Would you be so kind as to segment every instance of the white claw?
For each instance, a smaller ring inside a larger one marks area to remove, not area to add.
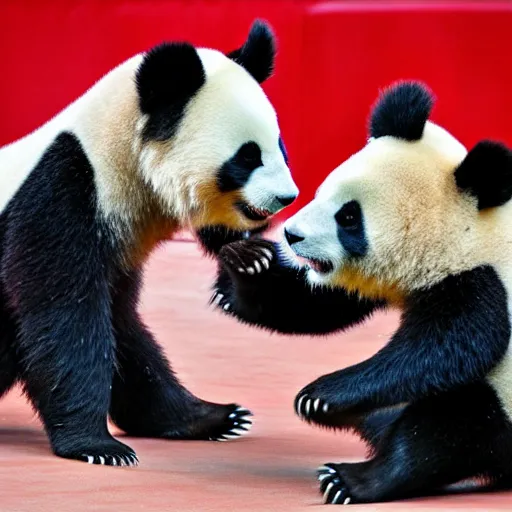
[[[325,403],[322,408],[323,413],[327,413],[329,408],[329,404],[327,403]]]
[[[314,401],[313,406],[313,408],[316,413],[320,404],[320,399],[318,398]]]
[[[256,272],[255,271],[252,267],[248,267],[247,270],[248,273],[252,275]]]
[[[330,482],[327,487],[325,491],[323,496],[325,504],[326,502],[327,504],[327,499],[330,491],[334,485],[334,483],[332,482]]]
[[[235,439],[239,437],[240,436],[236,435],[224,434],[224,436],[226,439],[227,440]]]
[[[231,413],[228,417],[230,418],[228,419],[233,419],[237,416],[236,413]]]
[[[305,415],[308,416],[309,416],[311,403],[311,399],[308,399],[305,405]]]
[[[338,490],[333,500],[332,499],[332,504],[337,504],[337,501],[338,499],[341,495],[342,494],[342,490]]]
[[[236,429],[237,428],[233,429],[232,428],[231,433],[241,436],[247,434],[247,432],[246,430]]]
[[[259,261],[255,260],[253,263],[256,270],[256,273],[260,273],[262,269],[262,268]]]
[[[333,468],[323,465],[325,466],[320,467],[319,470],[320,471],[327,471],[332,474],[336,473],[336,472]]]
[[[331,478],[332,475],[328,473],[325,473],[318,476],[318,478],[319,481],[322,481],[327,478]]]
[[[112,465],[115,466],[117,466],[118,465],[116,456],[112,456],[113,462],[112,460]]]
[[[214,301],[213,302],[218,305],[221,301],[224,296],[223,294],[219,293],[214,297]]]
[[[351,498],[349,497],[348,497],[344,500],[343,505],[347,505],[351,502]]]
[[[104,457],[100,456],[99,455],[100,464],[103,465],[105,464],[105,460]]]
[[[230,309],[230,304],[228,303],[229,304],[225,304],[223,307],[224,310],[227,311]]]
[[[263,259],[262,257],[261,262],[266,269],[268,269],[270,265],[270,263],[268,259],[264,258]]]
[[[301,409],[301,405],[304,398],[306,398],[306,396],[304,395],[299,398],[296,408],[296,411],[299,416],[302,416]]]
[[[92,456],[87,456],[87,461],[89,464],[93,464],[94,462],[94,457]]]
[[[266,248],[261,248],[262,252],[267,256],[269,260],[272,260],[273,258],[273,254],[270,250]]]
[[[251,411],[243,407],[239,406],[235,411],[237,413],[247,415],[245,414],[250,414]]]
[[[216,441],[220,441],[224,442],[228,440],[227,439],[223,437],[220,437],[216,439]]]
[[[238,267],[237,270],[239,273],[245,273],[245,269],[241,267]]]

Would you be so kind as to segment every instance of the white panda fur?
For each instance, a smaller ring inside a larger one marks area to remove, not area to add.
[[[155,246],[183,227],[193,229],[206,252],[214,255],[224,242],[243,238],[266,227],[271,216],[293,201],[299,192],[291,176],[275,110],[260,86],[273,72],[275,49],[274,35],[265,23],[256,21],[242,47],[226,55],[213,49],[195,48],[187,43],[165,43],[131,58],[108,73],[68,107],[34,132],[0,149],[0,396],[20,380],[42,420],[55,455],[97,464],[132,465],[138,461],[132,448],[114,439],[107,431],[107,415],[127,434],[174,439],[230,440],[246,432],[251,424],[249,410],[234,404],[214,404],[197,398],[179,383],[152,335],[143,324],[137,312],[144,263]]]
[[[331,428],[355,430],[369,444],[371,460],[355,464],[327,464],[319,470],[320,489],[326,503],[345,504],[386,501],[439,492],[463,480],[475,479],[487,489],[512,488],[512,354],[511,349],[512,320],[512,151],[500,142],[482,140],[469,151],[445,129],[428,120],[434,103],[430,90],[418,82],[395,83],[382,94],[371,112],[369,142],[328,176],[312,201],[283,224],[287,247],[267,240],[237,241],[222,248],[219,254],[220,266],[214,292],[220,309],[243,322],[279,332],[302,334],[322,334],[342,330],[362,322],[378,309],[393,307],[402,310],[400,324],[387,345],[371,358],[352,366],[320,377],[300,390],[295,400],[296,413],[307,422]],[[273,257],[267,270],[247,271],[270,252]],[[308,264],[299,265],[297,257]]]

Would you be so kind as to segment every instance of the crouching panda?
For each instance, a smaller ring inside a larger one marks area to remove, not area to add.
[[[225,241],[239,240],[250,232],[264,229],[271,216],[293,201],[298,192],[290,173],[276,114],[261,85],[273,72],[276,44],[271,28],[259,20],[252,25],[244,45],[228,54],[179,42],[164,43],[119,65],[53,119],[32,133],[0,150],[0,396],[19,380],[43,422],[55,455],[105,465],[132,465],[138,461],[132,448],[112,438],[107,428],[107,417],[129,435],[175,439],[228,440],[248,431],[250,411],[238,405],[209,403],[196,397],[178,381],[164,355],[137,312],[144,263],[155,246],[183,227],[193,229],[207,252],[214,255]]]
[[[510,488],[512,481],[512,360],[510,319],[512,276],[512,152],[503,144],[483,139],[469,151],[448,132],[428,119],[435,100],[427,87],[418,82],[400,82],[385,90],[371,112],[369,142],[328,176],[311,202],[284,223],[285,244],[261,240],[234,242],[220,250],[220,268],[215,287],[215,302],[221,310],[247,323],[279,332],[316,334],[345,329],[367,319],[373,312],[390,306],[402,309],[401,323],[388,344],[370,359],[319,378],[298,392],[294,409],[303,420],[324,427],[355,430],[370,446],[370,459],[354,464],[328,463],[319,469],[320,488],[326,503],[341,504],[386,501],[440,492],[465,480],[482,479],[484,489]],[[295,255],[307,262],[300,266]]]

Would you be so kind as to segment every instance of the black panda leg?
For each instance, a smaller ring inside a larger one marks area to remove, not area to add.
[[[79,304],[64,306],[22,315],[17,343],[21,362],[21,372],[25,390],[40,415],[48,434],[53,451],[57,456],[96,464],[111,465],[136,465],[137,457],[131,448],[113,438],[107,427],[107,422],[112,376],[114,341],[109,316],[108,303],[92,293]]]
[[[117,366],[113,381],[110,415],[115,424],[129,435],[175,439],[224,440],[236,437],[246,432],[251,426],[249,411],[235,404],[217,404],[204,401],[196,397],[181,384],[173,373],[167,360],[151,334],[142,323],[136,310],[140,288],[140,274],[135,272],[122,278],[117,285],[113,309],[117,356]]]
[[[422,400],[407,407],[382,438],[372,459],[357,464],[327,464],[319,470],[320,489],[326,502],[340,504],[390,501],[435,493],[447,486],[472,477],[485,477],[491,482],[501,482],[502,486],[511,483],[509,461],[512,454],[512,426],[502,410],[493,391],[485,382],[466,386],[440,396]]]

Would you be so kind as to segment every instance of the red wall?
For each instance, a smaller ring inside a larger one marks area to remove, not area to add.
[[[165,39],[186,39],[196,44],[230,50],[242,43],[253,17],[264,17],[273,25],[279,40],[279,50],[276,74],[265,87],[279,114],[295,177],[301,191],[300,198],[287,215],[306,202],[327,173],[365,142],[368,110],[379,89],[394,80],[405,78],[422,79],[430,85],[439,98],[433,116],[469,146],[485,136],[500,139],[512,145],[512,3],[508,1],[455,2],[423,1],[396,2],[385,1],[237,0],[0,0],[0,48],[4,59],[0,95],[1,100],[0,144],[6,143],[35,128],[74,99],[110,68],[131,55]]]

